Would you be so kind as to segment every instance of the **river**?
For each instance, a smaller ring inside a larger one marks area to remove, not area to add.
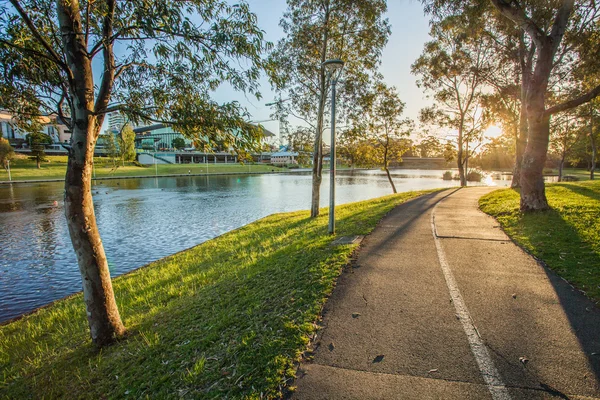
[[[193,246],[273,213],[301,210],[310,208],[311,178],[309,174],[196,176],[191,177],[100,180],[95,182],[94,191],[95,212],[112,276],[117,276],[161,258]],[[9,319],[65,296],[81,290],[80,276],[64,217],[62,183],[39,183],[0,186],[0,322]],[[339,171],[336,180],[336,205],[378,197],[392,193],[388,180],[380,171]],[[441,180],[443,171],[431,170],[395,170],[394,181],[399,192],[455,186],[458,182]],[[328,204],[329,182],[328,175],[323,181],[321,196],[322,207]],[[491,184],[506,185],[508,181],[499,181]]]

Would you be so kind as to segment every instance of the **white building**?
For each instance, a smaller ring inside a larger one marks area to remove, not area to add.
[[[48,116],[41,116],[40,119],[42,123],[42,132],[52,138],[53,143],[69,143],[71,138],[71,132],[65,122],[59,117],[55,115],[50,115]],[[0,110],[0,130],[2,133],[2,137],[8,139],[12,146],[18,148],[22,147],[26,139],[27,132],[20,130],[17,126],[14,116],[9,112],[4,110]]]
[[[272,154],[271,157],[271,163],[274,164],[284,165],[291,164],[298,164],[297,158],[299,154],[299,153],[295,152],[291,152],[286,151],[282,152],[277,152]]]
[[[112,112],[108,114],[108,129],[109,131],[113,130],[117,131],[121,131],[124,125],[128,122],[125,116],[119,112]]]

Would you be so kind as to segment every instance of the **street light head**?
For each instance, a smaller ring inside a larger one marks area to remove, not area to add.
[[[340,70],[344,65],[344,61],[340,59],[329,59],[322,63],[322,65],[328,72],[333,73],[336,71]]]

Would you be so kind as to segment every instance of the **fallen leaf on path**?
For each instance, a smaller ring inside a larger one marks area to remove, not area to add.
[[[377,355],[373,361],[373,363],[377,363],[381,362],[384,358],[384,355],[378,355],[378,357]]]
[[[512,298],[515,299],[517,298],[517,294],[515,292],[513,295],[512,293]]]
[[[329,344],[328,347],[329,351],[333,351],[335,348],[335,346],[333,342]]]
[[[522,364],[526,365],[529,361],[530,360],[525,357],[520,357],[519,360]]]
[[[352,317],[355,318],[357,318],[361,316],[361,314],[359,313],[352,313]]]
[[[429,373],[433,373],[438,372],[438,369],[432,369],[427,372]]]

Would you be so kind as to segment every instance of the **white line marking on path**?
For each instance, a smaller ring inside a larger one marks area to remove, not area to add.
[[[441,242],[437,236],[435,222],[435,214],[437,204],[433,209],[431,215],[431,226],[440,264],[443,272],[448,289],[458,317],[466,334],[472,352],[475,358],[482,376],[494,400],[511,400],[510,394],[493,362],[485,345],[479,335],[465,304],[445,255]]]

